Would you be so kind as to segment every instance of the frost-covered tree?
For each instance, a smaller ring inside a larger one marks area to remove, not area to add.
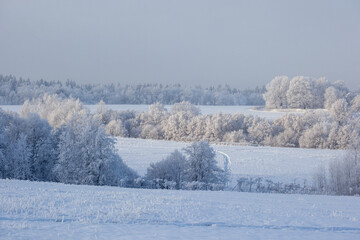
[[[187,156],[188,162],[188,168],[186,173],[187,177],[187,181],[202,182],[206,184],[217,183],[221,183],[223,172],[217,165],[215,158],[215,152],[206,140],[193,143],[189,146],[184,149]]]
[[[330,85],[329,81],[327,79],[323,78],[318,78],[320,79],[315,79],[313,83],[312,94],[314,97],[313,108],[324,108],[325,98],[325,94],[326,90]]]
[[[60,182],[80,184],[103,185],[115,185],[119,183],[122,178],[127,178],[135,175],[122,161],[116,154],[114,146],[114,139],[108,136],[98,119],[95,119],[91,116],[75,116],[64,129],[60,136],[59,143],[59,157],[55,169],[55,175]],[[115,168],[117,171],[113,172]]]
[[[164,132],[164,138],[167,140],[187,140],[187,138],[191,133],[188,128],[189,123],[194,116],[191,113],[183,111],[179,111],[171,114],[168,119],[164,122],[163,126]]]
[[[337,121],[339,125],[344,125],[348,119],[348,118],[350,114],[349,110],[349,106],[346,100],[344,99],[337,99],[332,105],[330,109],[330,113],[333,118]]]
[[[272,136],[272,129],[270,124],[267,120],[256,117],[255,117],[252,124],[248,129],[249,134],[249,138],[252,142],[260,144],[264,144],[269,143]]]
[[[101,123],[105,125],[109,123],[112,119],[111,112],[112,114],[112,111],[106,108],[105,102],[101,100],[96,106],[95,112],[94,113],[94,117],[98,119]]]
[[[27,147],[30,153],[29,160],[30,167],[31,173],[31,178],[35,180],[45,181],[52,180],[52,170],[54,166],[55,162],[56,154],[55,156],[56,151],[52,134],[52,129],[46,120],[40,119],[39,115],[35,114],[28,114],[24,120],[22,126],[18,126],[26,136],[27,142]]]
[[[149,112],[142,112],[139,117],[141,122],[141,125],[140,123],[142,129],[140,134],[142,138],[155,139],[163,139],[164,137],[164,131],[162,127],[162,123],[167,117],[168,119],[168,113],[164,106],[160,103],[156,103],[149,106]]]
[[[0,178],[4,178],[5,172],[5,167],[6,161],[5,157],[3,153],[3,149],[0,149]]]
[[[289,84],[289,88],[286,94],[288,103],[291,108],[297,108],[306,109],[313,108],[314,98],[312,90],[313,86],[312,81],[308,78],[302,76],[299,76],[292,78]]]
[[[326,122],[318,122],[320,123],[316,123],[313,127],[306,130],[301,137],[300,136],[299,143],[301,148],[326,148],[327,144],[327,141],[330,129]]]
[[[281,119],[276,119],[273,124],[273,128],[276,134],[273,139],[273,146],[290,147],[298,147],[299,145],[299,139],[303,130],[303,126],[300,115],[291,114],[287,114],[280,118]]]
[[[29,160],[30,156],[30,152],[28,148],[27,149],[27,144],[26,135],[22,134],[20,134],[19,138],[10,146],[8,158],[9,158],[11,172],[9,177],[22,180],[30,179],[32,176],[30,169],[30,164]]]
[[[321,193],[326,193],[328,189],[328,183],[327,170],[326,168],[322,163],[316,170],[313,176],[313,180],[314,186],[317,191]]]
[[[71,120],[74,115],[84,115],[88,114],[88,110],[84,108],[82,103],[78,100],[71,98],[63,100],[55,95],[49,95],[45,94],[41,99],[37,99],[32,101],[26,101],[22,107],[21,116],[25,117],[29,113],[35,113],[39,114],[41,118],[46,119],[52,127],[59,127],[63,124],[67,123]]]
[[[178,103],[174,104],[171,110],[171,114],[175,114],[179,112],[183,112],[187,114],[188,115],[195,116],[200,114],[200,109],[195,106],[189,102],[186,102],[185,101]]]
[[[154,180],[159,179],[163,180],[172,181],[176,183],[175,188],[180,190],[182,182],[187,179],[185,179],[185,173],[187,161],[185,156],[177,150],[173,152],[163,160],[159,162],[150,164],[150,167],[147,169],[146,178],[150,180]]]
[[[128,133],[125,128],[123,122],[119,119],[115,120],[111,120],[105,127],[106,133],[112,136],[123,137],[129,136],[128,135]]]
[[[336,88],[332,86],[331,86],[326,89],[324,96],[325,99],[324,106],[326,109],[330,109],[334,102],[335,102],[340,98],[340,94]]]
[[[266,87],[267,92],[263,95],[266,105],[267,108],[286,108],[288,107],[288,103],[286,94],[289,88],[289,78],[286,76],[276,76]]]
[[[341,195],[353,195],[360,194],[360,143],[359,132],[354,132],[351,138],[351,142],[347,145],[348,149],[344,157],[340,159],[333,160],[328,166],[329,167],[320,166],[317,170],[314,175],[314,183],[317,190],[324,193],[331,193]]]
[[[360,113],[360,95],[357,95],[352,99],[351,104],[351,110],[355,112]]]
[[[330,164],[329,169],[329,177],[330,191],[340,195],[351,195],[360,194],[360,169],[359,150],[350,149],[348,153],[343,159],[334,161]]]

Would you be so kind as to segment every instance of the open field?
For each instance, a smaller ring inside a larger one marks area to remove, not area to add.
[[[156,239],[314,239],[358,239],[360,235],[360,211],[358,197],[345,197],[302,195],[262,194],[231,192],[186,191],[131,189],[126,189],[115,187],[106,187],[67,185],[54,183],[45,183],[11,180],[0,180],[0,239]]]

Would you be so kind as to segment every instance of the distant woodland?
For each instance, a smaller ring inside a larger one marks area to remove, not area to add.
[[[95,104],[102,100],[107,104],[151,104],[155,103],[170,104],[186,101],[196,105],[264,105],[264,101],[262,96],[265,91],[265,87],[252,89],[243,90],[232,88],[226,85],[214,87],[204,88],[200,86],[190,87],[183,86],[179,84],[164,85],[160,84],[149,84],[127,85],[118,83],[116,84],[89,84],[81,85],[69,80],[64,84],[58,81],[47,81],[43,80],[33,81],[15,77],[10,75],[6,76],[0,75],[0,104],[4,104],[18,105],[22,104],[27,100],[42,98],[45,94],[50,95],[56,95],[63,99],[71,97],[79,100],[86,104]]]

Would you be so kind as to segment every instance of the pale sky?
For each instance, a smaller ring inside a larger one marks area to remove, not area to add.
[[[264,85],[277,75],[323,77],[331,81],[343,80],[350,89],[360,89],[360,0],[323,0],[273,1],[207,0],[142,0],[95,1],[87,0],[42,0],[0,0],[0,74],[9,74],[34,80],[40,79],[65,81],[69,79],[82,83],[152,83],[212,86],[228,84],[233,87],[242,88],[251,88]]]

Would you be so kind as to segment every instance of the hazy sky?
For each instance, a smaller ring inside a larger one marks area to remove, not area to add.
[[[356,0],[331,1],[327,0],[270,1],[184,0],[179,1],[165,0],[133,0],[103,1],[45,0],[41,1],[29,0],[20,1],[12,0],[0,0],[0,74],[11,74],[31,79],[60,80],[72,79],[80,83],[180,83],[186,85],[208,85],[228,84],[233,87],[248,88],[264,85],[276,75],[325,77],[331,81],[344,80],[348,87],[360,89],[360,1]]]

